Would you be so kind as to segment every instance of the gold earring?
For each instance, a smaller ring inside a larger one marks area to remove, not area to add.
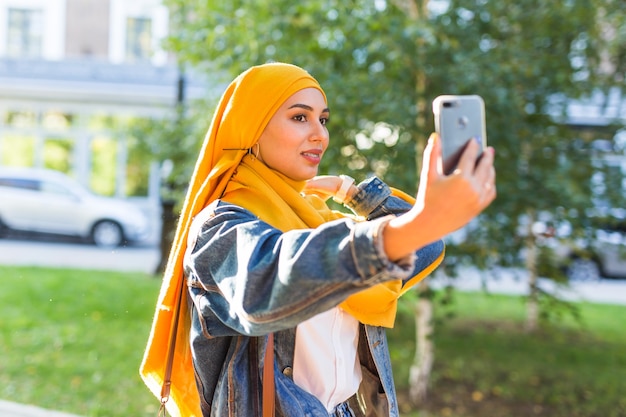
[[[254,157],[257,159],[259,158],[260,149],[260,145],[257,141],[249,150],[249,153]],[[257,146],[256,154],[255,152],[254,154],[252,150],[254,146]]]

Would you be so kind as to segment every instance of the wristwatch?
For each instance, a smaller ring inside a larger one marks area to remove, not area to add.
[[[338,175],[343,180],[337,192],[333,197],[334,201],[340,204],[344,204],[348,195],[348,191],[349,191],[351,186],[356,182],[352,177],[345,175]]]

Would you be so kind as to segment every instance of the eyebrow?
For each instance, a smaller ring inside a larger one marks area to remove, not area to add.
[[[296,108],[301,108],[310,111],[314,111],[313,107],[309,106],[310,105],[296,103],[296,104],[293,105],[289,107],[289,109]],[[324,108],[322,111],[322,113],[330,113],[330,112],[329,108]]]

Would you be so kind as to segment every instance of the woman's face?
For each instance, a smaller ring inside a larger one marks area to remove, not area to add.
[[[314,88],[306,88],[295,93],[287,99],[272,117],[258,140],[258,159],[273,169],[296,181],[302,181],[310,179],[317,175],[319,165],[323,154],[329,143],[329,135],[326,125],[330,114],[323,96],[320,91]],[[256,153],[256,145],[252,151]]]

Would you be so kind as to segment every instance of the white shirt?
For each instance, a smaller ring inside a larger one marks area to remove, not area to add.
[[[362,377],[360,366],[357,355],[357,348],[359,333],[359,321],[338,307],[336,307],[315,316],[297,326],[293,371],[293,378],[295,383],[318,398],[330,412],[339,404],[346,400],[356,393],[360,384]]]

